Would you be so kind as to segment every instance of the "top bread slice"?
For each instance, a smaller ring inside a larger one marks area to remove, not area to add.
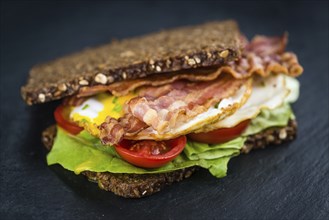
[[[107,85],[118,81],[143,77],[153,74],[169,72],[200,67],[223,65],[230,61],[237,59],[241,52],[241,39],[238,26],[235,21],[229,20],[227,21],[206,23],[201,25],[184,27],[163,31],[139,37],[118,41],[114,41],[108,44],[93,48],[86,49],[80,52],[63,57],[47,63],[37,65],[31,69],[27,84],[21,88],[21,93],[23,98],[29,105],[46,102],[59,99],[77,93],[81,87],[99,85]]]

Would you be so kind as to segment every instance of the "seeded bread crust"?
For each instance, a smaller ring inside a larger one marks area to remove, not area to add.
[[[164,187],[180,181],[191,176],[199,167],[192,167],[167,173],[157,174],[118,174],[106,172],[92,172],[88,171],[81,173],[84,175],[92,182],[96,182],[101,189],[112,192],[117,195],[128,198],[139,198],[151,195],[163,189]],[[264,148],[269,145],[274,144],[278,145],[286,141],[292,140],[296,137],[297,131],[297,124],[295,120],[290,120],[286,127],[278,127],[270,128],[260,133],[249,136],[241,150],[241,153],[248,153],[253,149],[257,149]],[[51,126],[42,133],[42,142],[48,150],[51,150],[56,133],[56,126]]]
[[[27,84],[21,88],[21,93],[23,98],[29,105],[46,102],[59,99],[77,93],[81,87],[97,85],[106,85],[123,80],[145,77],[152,74],[169,72],[200,67],[204,67],[222,65],[239,57],[241,45],[239,28],[235,21],[228,20],[228,21],[206,23],[201,25],[184,27],[163,31],[139,37],[118,41],[114,41],[108,44],[94,48],[86,49],[84,51],[66,56],[44,64],[37,65],[31,69]]]

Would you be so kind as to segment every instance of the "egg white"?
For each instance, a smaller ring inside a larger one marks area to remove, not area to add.
[[[258,78],[254,79],[252,93],[246,103],[238,110],[232,115],[224,119],[208,125],[196,131],[196,133],[202,132],[206,132],[221,128],[226,128],[233,127],[245,120],[255,118],[259,114],[262,109],[274,109],[280,106],[285,102],[293,102],[297,100],[299,92],[299,82],[295,79],[291,77],[283,75],[275,75],[265,78]]]
[[[92,121],[95,119],[104,108],[104,104],[95,98],[90,98],[84,102],[83,103],[82,105],[73,108],[73,109],[70,114],[70,118],[74,118],[74,115],[77,114],[81,116],[84,116]]]

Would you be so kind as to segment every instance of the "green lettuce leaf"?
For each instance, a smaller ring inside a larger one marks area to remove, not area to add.
[[[286,126],[288,123],[289,119],[294,119],[295,117],[291,108],[289,104],[285,103],[279,107],[271,110],[267,109],[263,109],[260,113],[256,118],[252,119],[249,125],[242,135],[242,136],[246,136],[258,133],[268,128],[273,127],[282,126]]]
[[[160,168],[148,169],[140,168],[130,164],[120,158],[113,147],[106,147],[102,145],[98,139],[92,136],[85,131],[76,136],[70,135],[62,129],[58,127],[57,137],[56,138],[52,149],[47,158],[48,165],[56,164],[60,164],[66,169],[73,171],[77,174],[83,171],[122,173],[134,173],[138,174],[157,173],[168,172],[194,166],[200,166],[204,168],[209,169],[212,174],[217,177],[222,177],[226,175],[227,164],[231,156],[239,155],[239,149],[244,145],[244,138],[239,138],[226,143],[226,144],[208,146],[208,148],[204,146],[204,144],[189,142],[185,148],[185,152],[191,152],[191,154],[187,154],[183,153],[166,165]],[[202,145],[204,149],[198,149],[197,151],[193,148],[199,145]],[[212,154],[217,155],[216,157],[210,155]]]
[[[218,178],[226,175],[227,169],[227,165],[231,157],[238,155],[248,135],[257,133],[267,128],[275,126],[283,126],[287,125],[289,119],[294,117],[289,104],[286,104],[273,110],[264,110],[254,119],[253,119],[248,127],[241,137],[222,144],[207,144],[188,141],[186,146],[183,152],[171,162],[164,166],[159,168],[149,169],[140,168],[132,165],[120,158],[113,147],[106,147],[101,144],[99,140],[85,131],[76,136],[70,135],[62,129],[58,127],[58,131],[54,143],[52,150],[47,154],[47,161],[48,165],[59,164],[65,168],[78,174],[84,171],[123,173],[148,174],[168,172],[194,166],[199,166],[209,170],[211,174]]]
[[[187,146],[185,147],[184,152],[186,155],[190,160],[207,159],[213,159],[230,156],[234,155],[238,155],[240,150],[244,143],[246,138],[242,137],[239,137],[228,142],[221,144],[209,144],[201,143],[190,141],[187,142]]]

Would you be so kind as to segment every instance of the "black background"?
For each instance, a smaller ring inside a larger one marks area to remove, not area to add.
[[[1,202],[0,207],[1,219],[111,219],[115,218],[157,219],[324,219],[329,217],[329,180],[328,111],[328,1],[292,2],[256,2],[252,1],[238,2],[193,2],[189,1],[139,2],[74,2],[33,2],[1,1],[1,119],[0,123],[1,141]],[[279,35],[285,31],[289,31],[290,37],[288,49],[297,53],[305,71],[300,78],[302,90],[299,101],[293,105],[299,124],[299,133],[296,141],[276,147],[255,151],[248,155],[242,155],[231,160],[226,178],[216,179],[203,169],[185,181],[176,184],[150,197],[138,200],[120,198],[111,193],[99,190],[96,184],[90,183],[82,177],[66,171],[59,166],[47,167],[45,160],[46,153],[40,141],[40,135],[43,129],[54,122],[52,112],[59,102],[27,107],[20,97],[20,87],[26,82],[28,71],[34,64],[49,60],[86,47],[105,43],[112,39],[129,37],[176,26],[233,18],[239,21],[241,29],[249,38],[255,34]]]

